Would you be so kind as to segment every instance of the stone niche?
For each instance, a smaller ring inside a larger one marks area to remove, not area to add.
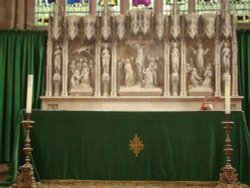
[[[230,13],[230,6],[226,3],[225,8],[218,14],[195,14],[181,15],[178,4],[174,2],[170,15],[158,14],[146,8],[134,8],[125,15],[112,15],[107,4],[105,4],[101,15],[75,16],[65,16],[59,5],[55,5],[54,15],[50,19],[48,31],[46,78],[46,94],[42,97],[43,109],[82,110],[120,110],[137,111],[198,110],[206,96],[216,96],[221,97],[214,106],[215,110],[224,110],[224,78],[226,74],[231,75],[232,110],[241,110],[241,103],[242,97],[238,96],[237,45],[235,16]]]

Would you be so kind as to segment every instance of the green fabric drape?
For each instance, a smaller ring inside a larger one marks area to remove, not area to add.
[[[249,30],[247,31],[240,31],[237,33],[238,41],[238,60],[239,80],[239,89],[240,95],[244,96],[244,99],[242,105],[243,110],[245,111],[248,127],[250,130],[250,32]]]
[[[218,181],[220,169],[225,165],[225,158],[223,150],[225,142],[225,131],[221,123],[225,118],[225,112],[199,112],[106,112],[66,111],[46,111],[34,110],[32,114],[32,119],[36,122],[32,130],[31,138],[34,149],[33,154],[35,164],[42,179],[73,179],[96,180],[149,180],[172,181]],[[232,112],[231,120],[235,122],[231,131],[231,135],[232,145],[234,149],[232,156],[232,165],[236,168],[239,175],[239,179],[242,183],[250,184],[250,135],[246,124],[244,112]],[[145,146],[143,150],[136,158],[129,148],[129,144],[136,133]]]
[[[26,96],[27,74],[34,74],[33,103],[33,108],[40,108],[40,102],[39,97],[42,95],[44,86],[43,85],[44,81],[43,68],[45,64],[46,40],[46,32],[30,31],[0,31],[0,162],[9,163],[13,155],[12,150],[13,152],[14,137],[18,137],[20,125],[18,119],[20,110],[26,106]]]

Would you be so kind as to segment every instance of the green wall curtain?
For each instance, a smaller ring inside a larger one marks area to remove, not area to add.
[[[46,32],[30,31],[0,31],[0,162],[5,163],[10,162],[12,155],[15,134],[19,129],[15,126],[21,126],[18,122],[19,113],[22,108],[25,108],[26,102],[26,96],[27,74],[34,74],[33,103],[33,108],[40,108],[40,102],[39,97],[42,95],[44,86],[44,74],[43,76],[45,62],[46,42]]]
[[[244,96],[243,105],[242,103],[244,112],[245,111],[248,127],[250,130],[250,30],[246,31],[240,31],[237,33],[238,41],[238,56],[239,76],[239,89],[240,95]]]

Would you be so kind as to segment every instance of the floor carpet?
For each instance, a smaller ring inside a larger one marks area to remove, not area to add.
[[[45,188],[215,188],[217,183],[215,182],[155,182],[149,181],[151,182],[143,181],[91,181],[71,180],[63,180],[59,181],[42,181],[41,185],[38,187]],[[242,188],[250,188],[250,186],[242,185]]]

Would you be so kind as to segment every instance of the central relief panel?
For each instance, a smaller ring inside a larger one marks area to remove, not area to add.
[[[117,54],[118,54],[117,60],[118,64],[117,76],[118,84],[118,91],[119,95],[124,96],[141,96],[146,95],[157,96],[161,96],[162,94],[164,82],[163,73],[164,69],[163,52],[164,47],[163,44],[159,44],[151,39],[150,35],[146,36],[138,35],[140,36],[131,36],[127,41],[119,42],[117,46],[118,48]]]

